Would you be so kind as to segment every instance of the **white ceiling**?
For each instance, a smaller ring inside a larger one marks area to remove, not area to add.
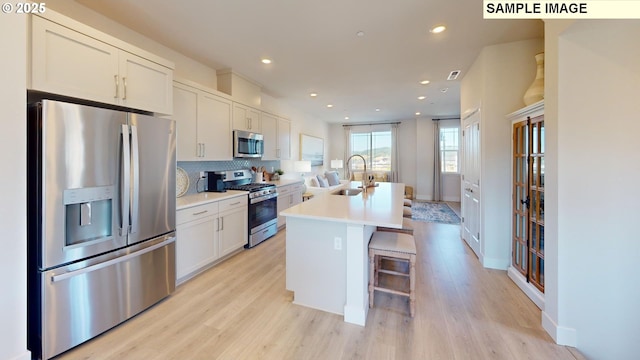
[[[482,20],[482,0],[324,0],[315,2],[298,0],[75,0],[80,3],[130,28],[215,69],[231,69],[261,85],[264,92],[317,119],[337,123],[359,123],[411,119],[420,111],[424,117],[446,117],[460,115],[459,95],[460,81],[482,48],[487,45],[543,37],[543,23],[539,20]],[[447,31],[434,35],[428,30],[438,24],[447,25]],[[451,70],[462,70],[459,80],[446,81]],[[266,66],[259,61],[263,57],[270,57],[274,62]],[[418,84],[423,78],[432,81],[427,86]],[[316,99],[309,96],[310,92],[318,92]],[[366,34],[360,37],[355,34],[361,30]],[[417,100],[420,95],[426,96],[426,100]],[[334,108],[326,107],[330,102]]]

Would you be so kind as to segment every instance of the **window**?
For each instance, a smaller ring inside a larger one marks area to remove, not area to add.
[[[369,132],[355,132],[351,134],[351,155],[362,155],[367,163],[367,170],[376,171],[391,171],[392,141],[391,131],[373,131]],[[364,171],[364,165],[362,160],[356,157],[350,161],[350,168],[354,171]]]
[[[441,162],[441,173],[459,173],[459,127],[452,127],[450,128],[440,128],[440,140]]]

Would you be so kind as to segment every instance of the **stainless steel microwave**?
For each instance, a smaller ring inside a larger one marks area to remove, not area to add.
[[[264,150],[264,144],[263,135],[258,133],[239,130],[233,130],[233,147],[234,157],[239,158],[258,158],[263,156]]]

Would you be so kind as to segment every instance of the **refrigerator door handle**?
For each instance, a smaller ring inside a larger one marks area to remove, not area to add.
[[[129,126],[125,124],[121,125],[122,133],[122,172],[120,194],[121,199],[120,210],[120,236],[126,236],[129,230],[129,221],[130,183],[130,172],[131,168],[130,159],[130,147]]]
[[[138,141],[137,126],[131,125],[131,156],[132,162],[131,166],[132,172],[132,183],[131,185],[132,191],[130,223],[131,226],[130,233],[137,233],[140,227],[139,220],[139,155],[139,150]]]
[[[77,270],[57,275],[51,276],[51,282],[54,283],[61,281],[80,275],[97,270],[122,262],[126,261],[132,258],[137,257],[165,246],[175,241],[176,237],[172,237],[155,245],[154,245],[135,252],[90,266]]]

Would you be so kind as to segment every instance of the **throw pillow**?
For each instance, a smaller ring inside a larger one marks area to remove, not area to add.
[[[319,183],[316,177],[312,177],[311,179],[310,177],[310,181],[311,187],[320,187]]]
[[[317,180],[321,188],[322,187],[329,187],[328,181],[321,175],[317,175]]]
[[[325,175],[328,182],[329,186],[333,186],[340,185],[339,177],[337,172],[335,171],[331,171],[333,172],[325,172]]]

